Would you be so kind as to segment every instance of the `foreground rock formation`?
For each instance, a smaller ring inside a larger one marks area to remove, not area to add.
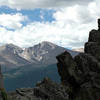
[[[17,89],[16,91],[9,93],[11,100],[69,100],[68,93],[67,95],[66,89],[67,91],[66,87],[62,86],[64,85],[60,85],[56,83],[55,83],[48,78],[45,78],[42,82],[38,83],[35,88],[31,89],[33,88],[29,88],[25,89],[26,88],[21,89]]]
[[[100,100],[100,18],[98,21],[99,26],[98,30],[94,30],[90,31],[89,38],[87,43],[85,43],[85,47],[84,51],[86,52],[82,53],[81,53],[74,57],[74,60],[71,56],[67,51],[58,56],[57,55],[58,63],[58,71],[61,77],[61,80],[64,85],[69,88],[68,94],[69,96],[69,100]]]
[[[7,94],[10,96],[11,100],[100,100],[100,18],[98,21],[98,30],[92,30],[89,35],[89,39],[87,43],[85,43],[85,46],[84,53],[81,53],[74,57],[74,58],[66,51],[56,57],[58,61],[57,65],[59,76],[60,74],[61,80],[61,84],[59,84],[55,83],[48,78],[45,78],[42,82],[38,83],[37,84],[35,88],[31,89],[18,89],[14,92],[11,92]]]

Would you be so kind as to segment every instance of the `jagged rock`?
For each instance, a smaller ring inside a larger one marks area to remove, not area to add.
[[[94,30],[90,31],[89,35],[89,39],[88,42],[96,42],[100,43],[100,31],[98,30],[96,30],[92,29]]]
[[[91,55],[95,57],[100,61],[100,31],[98,30],[92,30],[90,33],[88,42],[86,43],[85,44],[85,50],[84,48],[85,53],[91,54]]]
[[[59,71],[58,71],[62,79],[65,79],[61,81],[66,83],[63,84],[66,85],[67,88],[69,88],[67,91],[70,99],[73,100],[74,97],[74,100],[99,100],[100,98],[100,96],[98,95],[99,96],[95,98],[95,97],[97,94],[100,94],[100,68],[100,64],[98,60],[93,57],[93,56],[89,54],[81,53],[74,58],[74,61],[73,58],[71,58],[67,52],[64,52],[64,53],[57,57],[59,65],[58,63],[58,70],[61,70]],[[71,72],[70,74],[70,70],[74,73],[72,74]],[[72,65],[72,64],[74,64],[74,69]],[[70,88],[70,92],[69,90]]]
[[[57,57],[58,62],[57,67],[58,65],[58,70],[60,77],[61,75],[61,80],[66,86],[67,87],[72,88],[70,92],[67,91],[69,96],[69,100],[100,100],[100,19],[98,20],[99,26],[98,24],[99,29],[97,30],[92,30],[89,35],[89,39],[87,43],[85,45],[85,53],[81,53],[74,57],[74,59],[66,52],[63,53]],[[67,81],[68,84],[66,84],[66,82]],[[65,81],[62,80],[67,80]],[[70,94],[71,92],[71,96]]]
[[[61,78],[62,84],[66,86],[67,88],[67,92],[68,92],[70,97],[73,98],[74,92],[77,92],[78,87],[79,89],[79,83],[78,85],[77,80],[79,80],[77,75],[76,72],[76,65],[77,67],[76,63],[70,54],[66,51],[65,52],[61,54],[56,57],[58,61],[57,65],[58,69],[58,72]]]
[[[95,57],[100,61],[100,19],[98,19],[98,30],[94,30],[90,31],[89,36],[88,42],[85,44],[85,51],[84,49],[85,53],[86,53],[90,54]]]
[[[100,19],[98,19],[98,30],[93,29],[93,30],[90,31],[89,36],[88,42],[96,42],[100,43]]]
[[[56,83],[55,83],[49,79],[47,78],[45,78],[42,82],[37,85],[38,86],[34,88],[34,95],[43,99],[44,100],[69,100],[69,98],[67,92],[66,93],[67,88],[63,86]]]
[[[67,88],[63,86],[56,83],[55,83],[48,78],[45,78],[44,80],[37,84],[35,88],[31,89],[33,88],[26,88],[18,89],[14,92],[10,92],[9,94],[11,98],[11,100],[69,100],[69,99],[68,95],[66,91],[67,91]]]
[[[100,71],[100,62],[91,55],[83,53],[81,53],[74,58],[74,59],[77,64],[77,70],[81,71],[80,72],[80,76],[82,73],[82,75],[86,75],[92,72],[94,72],[99,73]]]
[[[98,30],[100,30],[100,19],[98,19]]]
[[[85,53],[91,54],[91,55],[95,57],[100,61],[100,44],[96,42],[87,42],[85,45]]]
[[[74,72],[76,64],[73,59],[71,55],[70,56],[70,52],[69,54],[66,50],[65,52],[61,54],[56,57],[58,61],[57,65],[58,69],[58,71],[61,77],[61,81],[67,81],[67,77],[69,80],[69,77],[71,77],[75,75],[75,72]]]
[[[91,91],[93,88],[94,87],[95,87],[99,89],[100,87],[100,83],[99,85],[100,81],[99,78],[100,80],[100,62],[92,56],[88,54],[86,54],[82,53],[84,54],[79,54],[79,55],[75,57],[75,60],[77,64],[77,69],[81,71],[80,72],[78,76],[80,77],[80,81],[78,82],[80,82],[80,86],[84,84],[85,83],[89,82],[91,87]]]
[[[32,88],[24,88],[20,89],[15,89],[17,90],[13,92],[9,92],[9,97],[10,95],[11,100],[39,100],[39,98],[38,98],[34,96],[34,92]],[[41,100],[42,99],[40,99],[40,100]]]

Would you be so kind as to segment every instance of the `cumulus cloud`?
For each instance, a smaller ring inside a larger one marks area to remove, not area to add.
[[[94,0],[0,0],[0,5],[3,6],[7,6],[11,8],[22,9],[27,9],[42,8],[49,8],[62,7],[71,6],[77,4],[79,4],[86,5],[90,2]]]
[[[21,13],[16,13],[18,14],[0,14],[0,26],[5,27],[9,29],[17,29],[22,27],[22,23],[20,23],[28,19],[27,17],[22,15]]]
[[[86,40],[87,42],[88,32],[88,31],[92,28],[88,26],[90,25],[81,25],[83,26],[77,25],[77,27],[74,27],[74,25],[70,25],[70,23],[67,23],[67,24],[63,26],[63,25],[58,24],[58,22],[48,23],[40,23],[38,22],[34,23],[36,22],[32,23],[26,26],[19,30],[13,31],[15,32],[9,31],[5,30],[7,29],[1,28],[0,38],[1,37],[3,38],[0,41],[2,43],[13,43],[19,46],[24,47],[28,47],[34,45],[43,41],[49,41],[61,46],[66,47],[72,48],[77,47],[81,47]]]
[[[24,47],[28,47],[36,44],[43,41],[49,41],[61,46],[65,47],[74,48],[83,47],[85,42],[86,42],[88,38],[89,32],[91,29],[96,28],[97,30],[97,25],[96,21],[98,17],[99,19],[100,14],[99,10],[99,6],[97,2],[90,2],[87,6],[83,5],[74,5],[69,7],[61,8],[55,11],[53,15],[55,21],[51,22],[32,22],[21,28],[17,28],[14,32],[11,31],[6,29],[3,27],[0,28],[0,37],[3,37],[0,40],[1,43],[13,43],[19,46]]]

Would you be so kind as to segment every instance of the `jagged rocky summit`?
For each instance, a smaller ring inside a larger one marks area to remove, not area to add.
[[[67,51],[58,56],[57,55],[58,63],[58,70],[59,74],[61,77],[62,84],[64,84],[68,89],[69,87],[69,91],[67,91],[69,96],[69,100],[100,100],[100,19],[98,19],[98,26],[99,26],[98,30],[94,30],[90,31],[89,36],[88,42],[86,43],[85,44],[84,53],[81,53],[76,56],[73,59],[72,57]]]
[[[87,43],[85,43],[84,52],[77,55],[73,58],[70,53],[69,53],[66,51],[56,57],[58,61],[57,65],[59,76],[60,74],[61,79],[61,83],[59,84],[56,83],[52,81],[48,78],[46,78],[42,81],[39,83],[37,83],[36,87],[32,89],[33,88],[22,89],[18,89],[14,92],[11,92],[7,94],[13,99],[11,100],[100,100],[100,19],[98,19],[98,30],[94,30],[90,31],[89,38]]]

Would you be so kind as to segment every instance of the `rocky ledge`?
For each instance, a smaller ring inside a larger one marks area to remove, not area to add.
[[[89,38],[87,43],[85,43],[84,52],[79,54],[73,58],[70,54],[66,51],[56,57],[58,61],[57,65],[59,76],[60,74],[61,79],[61,83],[59,84],[56,83],[52,81],[48,78],[45,78],[44,80],[37,84],[35,88],[31,89],[18,89],[14,92],[12,92],[8,93],[8,94],[12,100],[100,100],[100,19],[98,19],[98,30],[94,30],[90,31]]]

